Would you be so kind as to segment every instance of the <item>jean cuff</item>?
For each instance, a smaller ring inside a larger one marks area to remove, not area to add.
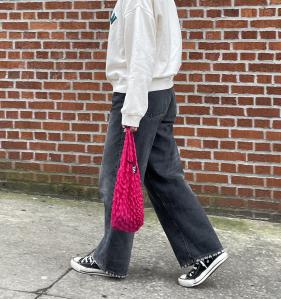
[[[125,278],[129,275],[128,274],[122,275],[118,274],[111,270],[107,269],[104,268],[102,264],[98,261],[96,259],[94,256],[94,252],[92,252],[92,255],[95,261],[99,268],[105,272],[107,274],[112,277],[119,278]]]

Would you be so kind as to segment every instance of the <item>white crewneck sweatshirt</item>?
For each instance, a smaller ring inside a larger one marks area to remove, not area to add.
[[[106,77],[113,87],[113,92],[117,92],[126,93],[123,106],[121,110],[122,116],[122,125],[138,127],[141,119],[145,114],[148,108],[148,91],[161,90],[170,88],[174,85],[173,78],[178,72],[182,63],[181,59],[182,55],[182,40],[180,24],[177,12],[177,8],[173,0],[118,0],[112,12],[110,19],[110,26],[106,62]]]

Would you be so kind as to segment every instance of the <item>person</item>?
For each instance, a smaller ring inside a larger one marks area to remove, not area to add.
[[[177,105],[173,79],[181,67],[182,45],[181,30],[175,0],[118,0],[111,14],[106,63],[106,76],[113,87],[112,105],[109,116],[107,132],[99,176],[99,194],[105,208],[104,227],[104,234],[98,245],[85,256],[76,256],[71,259],[71,267],[81,273],[94,274],[118,278],[127,278],[133,242],[135,233],[116,230],[111,227],[111,211],[114,186],[120,160],[126,127],[133,131],[141,180],[145,187],[150,200],[181,268],[192,266],[190,270],[178,277],[178,283],[185,287],[192,287],[200,284],[216,270],[228,257],[228,253],[223,247],[205,212],[191,188],[184,178],[184,173],[177,145],[173,135],[173,127],[177,112]]]

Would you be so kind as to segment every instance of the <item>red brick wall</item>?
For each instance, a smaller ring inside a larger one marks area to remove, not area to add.
[[[280,117],[281,95],[281,42],[281,0],[177,0],[178,10],[181,21],[183,41],[182,67],[175,79],[178,107],[178,115],[174,131],[186,172],[186,178],[205,206],[238,209],[251,210],[251,216],[281,212],[281,122]],[[105,76],[105,64],[109,18],[116,1],[49,1],[2,1],[0,6],[0,178],[4,185],[16,188],[35,189],[65,193],[74,192],[77,196],[85,192],[92,196],[97,191],[97,181],[107,126],[107,116],[110,110],[112,90]]]

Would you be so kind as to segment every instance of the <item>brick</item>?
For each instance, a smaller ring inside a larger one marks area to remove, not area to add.
[[[187,63],[183,62],[182,67],[183,70],[189,70],[206,71],[210,70],[210,65],[209,63],[189,62]]]
[[[256,8],[242,8],[241,11],[241,17],[249,18],[256,17],[258,13]]]
[[[251,208],[255,209],[268,210],[279,210],[280,208],[280,204],[278,203],[273,202],[259,201],[254,201],[252,200],[248,202],[248,206]]]
[[[74,2],[74,9],[101,9],[101,5],[100,1],[82,1],[78,2]]]
[[[54,109],[54,103],[52,102],[47,102],[36,101],[32,102],[29,102],[28,104],[28,108],[36,110],[41,109],[39,110],[44,109],[52,109],[50,110]]]
[[[99,83],[89,82],[74,82],[73,87],[76,90],[95,90],[99,89]]]
[[[192,114],[209,115],[210,113],[210,107],[198,106],[182,106],[184,107],[180,107],[180,113],[185,114]]]
[[[195,9],[197,10],[193,10],[189,12],[190,17],[197,18],[195,17],[199,18],[200,16],[200,18],[204,17],[204,11],[200,9]]]
[[[266,50],[266,43],[264,42],[252,42],[246,41],[248,42],[238,42],[233,44],[233,49],[236,50]]]
[[[223,149],[235,149],[235,141],[220,141],[220,148]]]
[[[229,87],[225,85],[214,85],[208,84],[210,85],[198,85],[198,92],[205,93],[228,93],[229,89]]]
[[[267,89],[267,93],[270,94],[276,95],[280,95],[281,89],[281,87],[272,87],[268,86]]]
[[[245,39],[257,39],[257,32],[253,31],[244,31],[242,34],[242,38]]]
[[[243,63],[215,63],[213,67],[215,71],[234,71],[234,72],[238,71],[242,71],[242,72],[246,70],[245,64]]]
[[[231,17],[239,17],[239,9],[224,9],[223,12],[224,16]]]
[[[203,0],[205,1],[200,1],[200,6],[213,7],[218,7],[231,6],[231,0]]]
[[[39,171],[40,169],[40,164],[36,163],[30,163],[20,162],[16,162],[15,165],[16,169],[26,170],[31,171]]]
[[[281,157],[280,155],[268,154],[263,154],[260,153],[256,154],[248,154],[248,160],[251,161],[256,162],[273,163],[280,163],[281,161]]]
[[[213,43],[207,42],[200,42],[199,45],[199,49],[208,50],[230,50],[230,43],[224,42],[211,42]]]
[[[244,110],[243,108],[229,107],[214,107],[213,110],[213,114],[216,115],[226,115],[239,116],[243,116],[245,115]]]
[[[203,128],[198,128],[197,131],[197,136],[208,137],[225,138],[229,137],[229,131],[226,129],[221,129]]]
[[[7,121],[3,120],[5,121],[0,121],[0,127],[1,129],[6,128],[13,128],[13,122],[11,121]]]
[[[271,191],[270,190],[262,189],[257,189],[259,188],[255,189],[255,197],[258,198],[269,198],[270,196]]]
[[[228,207],[241,208],[246,207],[246,204],[244,200],[243,199],[233,198],[229,198],[225,199],[221,198],[215,198],[214,203],[216,206],[223,207]]]
[[[250,63],[249,66],[249,71],[254,72],[281,72],[281,64],[263,63],[255,64],[257,63]]]
[[[207,17],[214,18],[221,17],[222,13],[222,11],[218,9],[209,9],[211,10],[207,10]]]
[[[244,20],[218,20],[217,22],[216,20],[215,27],[218,28],[247,28],[248,26],[248,21]]]
[[[44,122],[43,124],[43,128],[41,129],[48,130],[65,131],[69,130],[70,125],[69,123],[53,122]]]
[[[196,176],[198,182],[204,182],[221,183],[227,183],[228,181],[228,176],[226,175],[215,174],[213,173],[209,174],[197,173]]]
[[[247,115],[251,117],[266,117],[273,118],[280,117],[280,109],[276,108],[248,108],[247,111]]]
[[[231,183],[234,184],[243,185],[260,186],[264,186],[264,179],[262,178],[256,177],[238,176],[233,175],[231,178]]]
[[[28,22],[3,22],[2,25],[2,29],[5,30],[26,30],[30,29],[28,27]]]
[[[84,104],[80,102],[58,102],[57,105],[57,109],[62,110],[83,110],[84,108]]]
[[[268,20],[260,19],[258,20],[256,20],[250,21],[250,25],[251,27],[262,28],[271,28],[273,27],[280,28],[281,24],[281,20],[279,19]]]
[[[72,131],[79,131],[94,132],[96,129],[97,131],[98,125],[90,123],[85,124],[81,123],[73,123],[72,126]]]
[[[266,139],[271,140],[275,140],[280,141],[281,139],[281,132],[269,131],[267,131],[266,134]]]
[[[198,29],[209,28],[213,28],[213,21],[207,20],[185,20],[184,22],[183,20],[182,26],[187,29]]]
[[[62,2],[53,1],[49,2],[46,2],[45,5],[46,9],[49,10],[57,10],[55,9],[64,10],[68,10],[72,8],[72,2]]]
[[[18,2],[20,3],[16,3],[16,9],[19,10],[42,10],[43,8],[43,2]]]
[[[16,121],[15,124],[15,128],[26,129],[39,129],[41,128],[41,124],[40,122],[28,121]]]
[[[4,2],[0,3],[0,10],[14,10],[15,8],[15,3],[8,2],[8,3],[2,3]]]
[[[240,173],[250,173],[250,174],[254,173],[254,166],[252,165],[242,164],[238,164],[238,169],[236,170]]]
[[[85,152],[85,146],[81,144],[64,144],[62,143],[58,145],[58,151],[67,152]]]
[[[82,29],[86,29],[86,27],[87,23],[85,22],[76,22],[72,21],[74,22],[60,22],[59,27],[59,29],[66,30],[73,30]]]
[[[55,151],[56,149],[56,144],[47,142],[30,142],[29,145],[31,150],[49,151]]]
[[[217,160],[223,160],[240,161],[246,161],[246,155],[245,153],[235,152],[225,152],[221,151],[219,152],[215,152],[214,154],[214,158]]]
[[[89,166],[72,166],[72,172],[75,173],[82,174],[86,174],[90,175],[97,174],[99,172],[98,168]]]
[[[9,141],[2,141],[2,148],[7,149],[27,149],[27,143],[25,142]]]
[[[270,152],[271,151],[271,147],[269,143],[255,143],[255,151],[266,151]]]
[[[225,195],[232,196],[230,195],[235,196],[236,194],[236,188],[234,187],[228,187],[222,186],[221,189],[221,194],[223,195]]]
[[[248,86],[244,85],[246,86],[239,85],[241,86],[236,85],[231,87],[231,91],[232,93],[245,94],[264,94],[264,87],[262,86],[253,86],[255,85]]]
[[[258,174],[265,174],[270,175],[271,173],[271,168],[270,166],[258,165],[255,168],[255,173]]]
[[[194,159],[211,159],[211,153],[208,151],[186,150],[182,150],[181,153],[181,157],[185,158]]]
[[[281,179],[279,178],[266,178],[266,185],[267,187],[271,187],[280,188],[281,184]]]
[[[238,130],[232,129],[230,133],[231,134],[231,138],[238,138],[255,139],[263,139],[263,135],[264,135],[262,131],[248,130]]]
[[[263,39],[276,39],[276,32],[274,31],[260,31],[259,34],[260,32],[260,37]],[[269,47],[270,49],[270,44],[272,43],[269,43]]]
[[[259,6],[260,5],[267,5],[267,1],[265,0],[247,0],[249,1],[245,0],[235,0],[234,3],[235,6],[244,6],[255,5]]]
[[[69,49],[70,47],[70,42],[43,42],[43,48],[46,49]]]
[[[25,81],[19,82],[21,81],[17,82],[16,83],[16,88],[23,89],[33,89],[31,90],[37,89],[41,89],[42,87],[42,82],[29,81]]]
[[[67,165],[59,164],[43,164],[43,171],[54,173],[69,173],[69,168],[71,168]]]
[[[63,89],[64,90],[69,90],[71,87],[71,83],[69,82],[44,82],[44,89],[49,89],[53,90],[51,89],[59,90]]]
[[[274,16],[276,11],[276,9],[274,8],[263,8],[259,9],[259,12],[260,16],[264,17],[269,16]]]

